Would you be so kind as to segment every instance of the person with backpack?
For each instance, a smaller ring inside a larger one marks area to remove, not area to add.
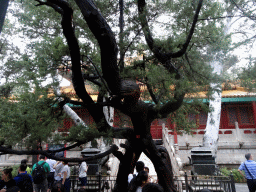
[[[21,164],[19,168],[19,174],[15,177],[14,178],[15,181],[17,186],[20,188],[20,192],[33,192],[33,182],[32,177],[31,175],[26,173],[27,164],[26,166],[26,164]]]
[[[41,155],[40,155],[38,163],[34,164],[32,170],[32,177],[33,179],[35,192],[47,192],[48,188],[48,184],[47,177],[50,171],[50,167],[48,163],[45,162],[45,156]]]

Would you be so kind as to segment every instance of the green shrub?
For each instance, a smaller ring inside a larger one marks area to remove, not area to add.
[[[0,172],[0,180],[2,176],[2,172],[3,170],[7,168],[12,168],[13,169],[12,172],[12,176],[14,177],[18,175],[18,173],[19,165],[13,165],[15,166],[10,166],[1,168],[2,171],[1,171]]]
[[[229,169],[225,167],[226,168],[221,168],[220,170],[222,174],[226,176],[230,176],[232,172],[234,179],[234,180],[237,184],[238,183],[246,182],[246,180],[240,173],[237,169]]]
[[[12,174],[13,178],[18,175],[18,170],[20,165],[16,165],[12,166],[13,169]]]

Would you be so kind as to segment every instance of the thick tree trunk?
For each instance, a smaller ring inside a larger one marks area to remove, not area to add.
[[[134,166],[138,159],[141,153],[144,152],[152,162],[155,168],[159,180],[159,184],[163,187],[166,192],[177,192],[174,186],[174,182],[171,162],[170,157],[167,151],[164,147],[157,147],[154,142],[150,133],[150,128],[152,120],[149,120],[150,118],[146,110],[141,110],[145,112],[139,111],[135,112],[131,115],[131,119],[134,127],[135,138],[129,140],[130,146],[126,149],[126,153],[120,161],[119,171],[118,173],[115,191],[126,191],[128,175],[134,168]]]
[[[143,139],[143,141],[145,148],[143,152],[145,153],[152,162],[154,166],[156,173],[157,171],[158,182],[164,189],[164,191],[169,192],[176,192],[176,189],[174,185],[174,181],[172,167],[169,154],[167,150],[162,146],[159,146],[157,147],[152,139],[151,135],[148,135],[147,137]]]
[[[128,141],[126,144],[126,151],[122,158],[119,159],[120,161],[117,177],[115,187],[113,191],[116,192],[121,192],[119,191],[125,192],[127,191],[128,183],[128,175],[131,173],[133,173],[133,170],[135,166],[135,164],[138,160],[141,152],[139,153],[135,153],[132,147]]]
[[[207,123],[204,136],[203,139],[203,145],[204,147],[208,147],[214,150],[214,154],[216,154],[217,150],[218,142],[218,136],[220,123],[221,107],[221,97],[222,93],[221,92],[221,88],[217,88],[219,89],[219,92],[215,91],[212,96],[214,99],[215,100],[210,100],[209,105],[213,110],[212,111],[208,113]],[[212,84],[209,86],[214,87],[220,86],[222,85],[216,84]]]
[[[212,111],[208,113],[207,123],[204,136],[203,139],[203,145],[204,147],[208,147],[214,150],[215,156],[217,152],[219,133],[220,122],[221,110],[221,106],[222,90],[221,83],[215,84],[214,85],[213,83],[209,85],[215,90],[212,96],[214,98],[209,101],[209,107],[212,108]],[[216,58],[209,64],[213,67],[214,71],[212,71],[218,75],[221,75],[223,69],[223,65],[222,63],[224,56],[225,55],[221,52],[217,53],[216,54]],[[231,18],[227,18],[227,23],[223,34],[228,35],[230,28],[231,22]],[[231,15],[231,14],[232,13],[228,14]]]

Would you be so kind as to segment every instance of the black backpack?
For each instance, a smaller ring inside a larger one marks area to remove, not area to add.
[[[45,170],[43,166],[45,163],[44,161],[40,166],[37,162],[36,165],[36,166],[32,173],[33,178],[33,182],[36,184],[42,183],[46,178],[46,174]]]
[[[18,186],[20,188],[20,192],[33,192],[33,184],[31,179],[29,175],[27,174],[21,176],[22,178],[22,182],[19,183]]]

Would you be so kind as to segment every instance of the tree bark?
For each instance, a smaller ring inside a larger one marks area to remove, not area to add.
[[[222,89],[222,87],[221,83],[211,83],[210,86],[214,89],[214,93],[212,95],[213,99],[210,99],[209,103],[209,107],[213,110],[212,111],[208,113],[207,122],[205,130],[205,133],[203,137],[203,146],[206,147],[213,149],[215,155],[217,155],[218,142],[219,136],[219,129],[220,125],[221,109]],[[225,55],[221,52],[217,52],[213,60],[210,64],[213,68],[213,73],[215,73],[220,76],[223,70],[223,66],[222,61]],[[227,18],[227,23],[225,28],[224,31],[225,36],[228,35],[230,28],[231,22],[231,18]],[[229,11],[230,13],[227,15],[231,15],[231,12]]]
[[[119,95],[120,91],[121,81],[119,71],[119,69],[117,65],[117,58],[118,50],[116,41],[113,33],[111,29],[99,11],[94,4],[95,3],[91,0],[75,0],[83,15],[85,20],[86,20],[87,24],[91,31],[94,35],[98,42],[101,50],[101,64],[103,76],[107,83],[111,92],[111,94],[118,95]]]

